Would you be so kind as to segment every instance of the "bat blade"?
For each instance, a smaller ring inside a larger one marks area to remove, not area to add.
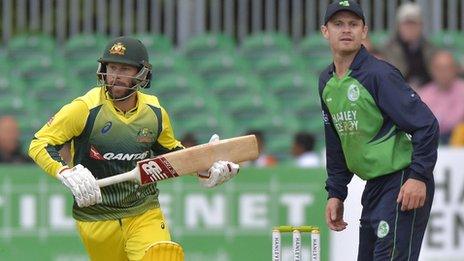
[[[117,175],[97,181],[101,188],[102,184],[109,185],[123,181],[134,179],[143,185],[171,178],[208,170],[214,162],[221,160],[235,162],[237,163],[257,159],[259,154],[257,141],[255,135],[248,135],[228,139],[220,140],[216,142],[195,146],[181,150],[164,154],[156,157],[139,161],[135,169],[129,172]],[[124,175],[124,180],[117,178]]]

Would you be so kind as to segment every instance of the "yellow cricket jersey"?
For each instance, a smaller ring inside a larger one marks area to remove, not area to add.
[[[107,99],[103,88],[97,87],[66,105],[37,132],[30,145],[29,154],[39,166],[52,176],[56,176],[57,172],[66,165],[58,153],[59,149],[67,142],[71,142],[71,154],[74,165],[81,164],[89,169],[96,178],[100,179],[131,170],[139,160],[182,148],[181,143],[175,139],[167,112],[160,106],[157,97],[137,92],[137,106],[131,111],[124,113],[116,109],[111,101]],[[137,215],[149,209],[159,207],[158,196],[158,190],[155,183],[147,186],[139,186],[135,182],[129,181],[101,188],[103,203],[81,209],[75,202],[72,210],[75,219],[85,221],[105,220],[122,218]]]

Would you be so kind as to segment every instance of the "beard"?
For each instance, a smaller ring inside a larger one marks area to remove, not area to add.
[[[130,84],[125,83],[120,81],[116,81],[110,85],[107,85],[107,91],[109,95],[112,99],[121,99],[125,97],[127,97],[128,98],[130,94],[134,92],[135,90],[131,88]]]

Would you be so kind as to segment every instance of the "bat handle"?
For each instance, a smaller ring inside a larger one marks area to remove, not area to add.
[[[134,170],[131,170],[131,171],[120,174],[97,180],[97,183],[99,187],[104,187],[118,183],[130,180],[134,180],[134,182],[137,178],[136,173]]]

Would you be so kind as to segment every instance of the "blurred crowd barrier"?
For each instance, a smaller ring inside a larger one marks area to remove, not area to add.
[[[321,227],[322,260],[328,260],[328,231],[324,224],[325,193],[324,188],[324,173],[322,169],[307,170],[291,168],[280,168],[258,169],[244,168],[234,180],[214,189],[203,189],[195,177],[185,177],[159,183],[161,205],[174,241],[179,242],[184,248],[188,260],[271,260],[271,239],[272,227],[278,225],[298,225],[309,224]],[[33,166],[0,166],[0,253],[0,260],[87,260],[84,249],[77,235],[75,225],[71,215],[72,196],[60,183]],[[283,238],[283,250],[290,257],[291,235]],[[310,240],[309,236],[302,240],[305,258],[309,254]]]
[[[321,228],[322,242],[322,260],[356,260],[360,207],[360,197],[365,183],[355,178],[349,186],[349,196],[345,204],[345,217],[349,225],[346,231],[339,233],[329,233],[325,225],[324,216],[326,193],[324,189],[325,173],[324,169],[303,169],[280,167],[262,169],[244,168],[234,180],[214,189],[202,189],[194,177],[185,177],[159,183],[160,201],[174,240],[180,242],[184,247],[188,260],[249,260],[250,255],[255,260],[269,260],[271,253],[271,230],[273,226],[285,224],[294,225],[316,225]],[[62,185],[33,166],[11,166],[1,165],[0,174],[0,259],[9,260],[86,260],[85,253],[77,235],[71,213],[72,198]],[[431,215],[423,244],[420,260],[464,260],[464,161],[464,149],[440,148],[439,159],[435,170],[436,190]],[[290,254],[291,238],[282,238],[284,252]],[[308,255],[309,237],[303,239],[304,253]]]

